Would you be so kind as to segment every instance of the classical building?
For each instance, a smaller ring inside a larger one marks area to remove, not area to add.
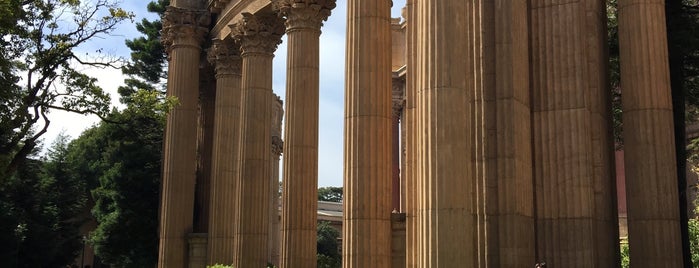
[[[605,0],[550,1],[546,0],[407,0],[403,20],[390,19],[391,0],[347,0],[347,26],[345,82],[343,267],[529,267],[545,261],[550,267],[615,267],[619,265],[617,207],[608,79]],[[232,264],[238,268],[264,267],[269,261],[281,267],[315,267],[317,207],[319,39],[322,25],[335,8],[336,0],[172,0],[163,19],[163,40],[169,55],[168,94],[178,97],[180,104],[169,114],[165,140],[160,235],[159,268],[200,267],[216,263]],[[680,230],[664,10],[664,0],[618,0],[619,39],[624,119],[625,170],[629,241],[632,267],[682,267]],[[272,59],[283,34],[288,40],[284,131],[280,131],[281,107],[272,93]],[[276,174],[280,152],[283,156],[283,195],[277,201]],[[282,203],[281,222],[273,214],[278,201]]]

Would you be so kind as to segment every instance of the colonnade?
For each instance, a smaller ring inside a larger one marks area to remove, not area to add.
[[[391,0],[347,0],[347,40],[345,82],[343,267],[398,267],[392,256],[391,212],[395,209],[405,214],[405,267],[529,267],[545,261],[551,267],[616,267],[619,261],[610,93],[608,86],[605,1],[483,0],[471,1],[407,0],[405,10],[404,79],[392,79]],[[165,143],[160,238],[159,267],[186,267],[190,233],[206,232],[206,264],[232,264],[236,267],[263,267],[269,262],[285,267],[315,267],[318,149],[319,38],[322,25],[335,7],[335,0],[274,0],[260,4],[256,12],[236,14],[225,36],[209,34],[211,10],[221,16],[217,20],[232,19],[223,15],[242,2],[218,0],[207,1],[173,0],[164,18],[163,39],[169,54],[168,94],[178,97],[180,104],[169,114]],[[663,0],[619,0],[619,23],[630,250],[632,267],[678,267],[682,265],[666,38]],[[272,95],[272,59],[283,34],[287,35],[288,45],[285,125],[281,142],[279,104]],[[202,64],[215,70],[214,118],[207,117],[199,83]],[[203,119],[214,123],[210,132],[200,131],[199,138],[211,135],[210,151],[199,149],[199,154],[210,154],[210,172],[197,172],[197,130]],[[278,206],[275,163],[284,154],[281,224],[276,228]],[[208,63],[200,64],[204,47],[208,47]]]

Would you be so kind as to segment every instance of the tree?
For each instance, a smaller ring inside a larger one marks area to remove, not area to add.
[[[48,157],[42,160],[32,159],[25,161],[18,167],[18,171],[6,180],[0,187],[0,228],[7,231],[0,233],[0,258],[6,267],[64,267],[73,262],[83,242],[78,229],[85,219],[84,207],[87,195],[85,184],[82,179],[77,177],[72,174],[67,156],[68,149],[67,138],[60,135],[56,142],[49,151]],[[38,253],[42,254],[40,258],[36,258]]]
[[[317,227],[317,268],[337,268],[341,267],[341,257],[339,249],[338,238],[340,234],[338,230],[331,226],[329,222],[325,221],[321,221]]]
[[[79,69],[87,66],[98,67],[113,67],[119,65],[119,59],[106,56],[99,51],[93,56],[75,53],[77,48],[93,39],[109,35],[119,23],[132,18],[132,14],[123,10],[112,0],[98,0],[81,2],[80,0],[0,0],[0,10],[4,16],[0,20],[0,61],[0,85],[3,89],[0,97],[0,172],[7,177],[16,171],[18,167],[37,146],[39,139],[46,131],[50,123],[49,113],[53,110],[60,110],[85,114],[95,114],[103,118],[109,111],[110,98],[96,83],[96,79],[82,73]]]
[[[331,187],[322,187],[318,189],[318,200],[321,201],[338,202],[342,202],[343,198],[343,191],[342,187],[335,187],[329,186]]]
[[[122,70],[124,74],[129,75],[125,82],[124,86],[119,87],[119,94],[122,96],[121,101],[128,104],[131,95],[139,90],[160,91],[164,91],[164,86],[163,82],[167,75],[164,67],[167,63],[165,55],[165,49],[160,41],[162,25],[160,20],[151,21],[144,19],[139,23],[137,23],[136,28],[143,36],[126,41],[126,45],[132,50],[130,62],[126,64]],[[156,13],[162,16],[166,8],[169,4],[169,0],[157,0],[157,2],[150,2],[147,7],[149,12]]]

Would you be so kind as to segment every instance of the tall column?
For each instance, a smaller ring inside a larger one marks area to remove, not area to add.
[[[497,230],[492,230],[496,235],[496,254],[499,265],[493,267],[524,267],[533,266],[535,258],[534,210],[531,149],[531,124],[529,68],[528,21],[527,0],[496,0],[494,13],[495,39],[495,80],[497,129],[495,138],[497,170],[494,175],[498,191],[495,196],[497,207]]]
[[[417,134],[415,110],[416,102],[416,85],[417,69],[416,71],[417,17],[416,0],[406,0],[406,70],[404,116],[402,122],[407,134],[402,138],[405,140],[405,166],[401,172],[403,179],[403,183],[401,191],[401,212],[404,212],[406,217],[406,267],[416,267],[417,263],[417,249],[416,244],[417,232],[416,219],[417,191],[415,179],[416,169],[416,140]]]
[[[272,87],[272,66],[273,54],[281,40],[283,32],[283,21],[274,14],[269,13],[257,14],[244,13],[241,21],[232,26],[232,34],[241,47],[241,56],[243,60],[241,120],[240,146],[240,180],[236,195],[238,207],[234,249],[234,267],[264,267],[267,263],[269,244],[268,238],[269,232],[269,213],[264,213],[269,207],[269,189],[271,165]]]
[[[242,61],[240,57],[239,47],[231,38],[222,40],[214,40],[208,56],[211,64],[215,66],[217,94],[215,108],[215,117],[212,160],[212,175],[210,197],[211,218],[209,223],[208,256],[208,265],[233,263],[233,249],[237,207],[236,204],[237,188],[239,181],[238,165],[240,132],[241,78]]]
[[[319,39],[322,22],[326,20],[335,6],[335,0],[278,0],[273,2],[281,15],[286,17],[286,30],[288,41],[286,102],[286,122],[284,132],[283,189],[282,236],[281,267],[316,267],[316,237],[318,162],[319,78]]]
[[[282,121],[284,118],[284,104],[279,96],[273,93],[274,97],[272,104],[272,174],[270,177],[270,198],[272,199],[272,203],[270,207],[269,216],[271,217],[269,242],[270,244],[270,261],[275,267],[279,267],[281,254],[281,221],[279,218],[280,193],[279,195],[279,160],[284,150],[284,142],[282,139]]]
[[[472,109],[473,93],[475,82],[473,35],[474,3],[470,1],[423,0],[418,2],[418,48],[419,84],[417,112],[419,116],[418,135],[420,155],[417,161],[420,165],[418,177],[419,203],[417,209],[418,225],[419,267],[478,267],[478,221],[475,182],[472,171]]]
[[[608,76],[608,70],[607,13],[606,0],[589,0],[585,2],[586,8],[586,33],[588,88],[589,104],[591,115],[591,127],[592,171],[594,186],[595,242],[594,240],[595,258],[594,267],[616,267],[620,266],[619,245],[619,233],[616,191],[616,182],[613,138],[612,133],[611,91]]]
[[[587,95],[588,87],[585,23],[586,8],[584,0],[579,0],[553,4],[546,0],[534,0],[530,2],[531,30],[531,111],[535,192],[537,245],[538,261],[545,262],[553,267],[594,267],[594,193],[591,156],[591,118]]]
[[[280,158],[283,152],[282,127],[282,123],[284,114],[283,103],[279,96],[273,93],[272,111],[273,115],[272,124],[272,160],[270,182],[270,191],[269,195],[271,199],[270,212],[271,221],[270,224],[270,237],[269,235],[270,250],[269,261],[276,267],[280,267],[281,245],[281,225],[279,213],[280,199],[279,193],[280,187]]]
[[[208,233],[209,215],[210,187],[212,163],[213,135],[216,92],[216,88],[213,68],[206,62],[200,62],[200,75],[198,119],[197,146],[197,168],[195,198],[194,216],[193,233]]]
[[[210,15],[205,11],[179,8],[172,6],[167,8],[163,21],[163,42],[168,49],[169,58],[167,94],[178,98],[179,104],[168,115],[164,141],[162,190],[161,197],[158,267],[178,268],[187,266],[187,235],[192,232],[196,173],[197,111],[199,80],[199,63],[201,50],[200,46],[206,33]]]
[[[364,267],[387,268],[391,266],[391,120],[392,116],[391,89],[391,21],[390,16],[391,0],[348,0],[345,101],[344,170],[344,186],[345,192],[343,230],[343,268]]]
[[[620,59],[624,137],[626,185],[627,197],[630,259],[632,267],[683,267],[681,246],[674,144],[673,122],[665,20],[664,0],[620,0],[618,4]]]
[[[401,182],[400,157],[401,153],[400,136],[400,122],[404,107],[404,99],[405,77],[394,77],[392,80],[392,140],[391,148],[392,162],[392,200],[391,202],[393,210],[398,211],[401,207],[400,201],[401,197]]]

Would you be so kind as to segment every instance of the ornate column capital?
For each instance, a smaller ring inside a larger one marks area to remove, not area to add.
[[[218,13],[222,11],[227,5],[230,1],[231,0],[209,0],[209,8],[212,13]]]
[[[287,18],[285,23],[287,32],[299,29],[306,29],[319,31],[323,24],[331,14],[331,12],[336,6],[336,0],[272,0],[273,8],[278,11],[279,15]]]
[[[399,118],[401,117],[402,112],[405,102],[405,77],[392,78],[392,108],[393,116]]]
[[[230,26],[232,30],[231,34],[240,45],[242,54],[241,56],[251,53],[258,54],[266,54],[272,56],[281,42],[281,38],[284,33],[284,28],[283,19],[271,13],[259,14],[246,13],[242,13],[243,17],[242,21],[240,21]]]
[[[186,46],[199,48],[204,41],[205,37],[208,33],[208,27],[210,23],[210,12],[203,10],[195,10],[168,6],[164,14],[162,21],[163,24],[162,29],[161,42],[165,47],[168,54],[170,54],[171,50],[179,46]]]
[[[272,145],[271,143],[272,149],[272,153],[277,156],[281,156],[281,155],[283,152],[283,140],[278,136],[272,136]]]
[[[240,48],[237,43],[230,39],[221,40],[215,39],[207,53],[207,60],[214,66],[216,75],[217,77],[223,75],[242,75],[242,59],[240,56]]]

